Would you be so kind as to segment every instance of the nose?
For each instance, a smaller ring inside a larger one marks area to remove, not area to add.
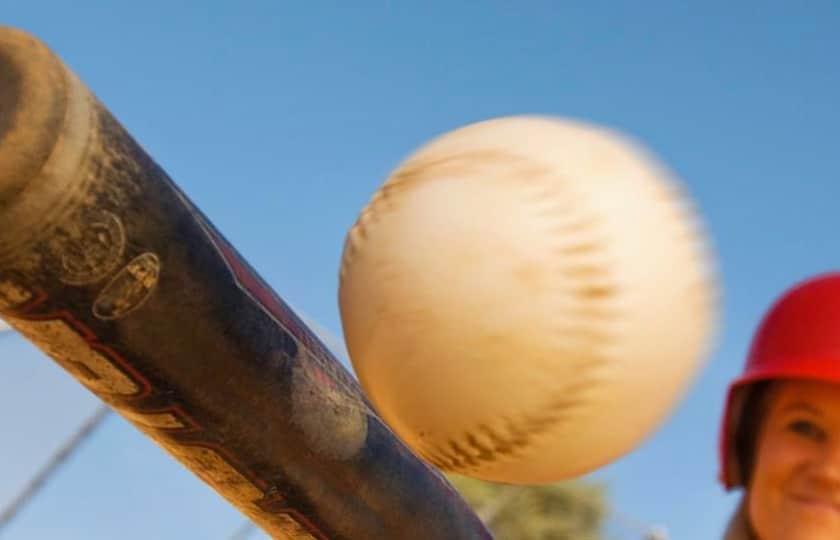
[[[840,438],[835,438],[825,444],[820,452],[816,454],[811,461],[809,469],[814,480],[833,487],[840,495]]]

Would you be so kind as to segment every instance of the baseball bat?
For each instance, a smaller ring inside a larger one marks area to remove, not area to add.
[[[473,512],[438,472],[416,458],[376,415],[353,378],[104,107],[45,44],[20,30],[0,27],[0,316],[93,392],[274,537],[297,539],[487,539],[490,535]]]

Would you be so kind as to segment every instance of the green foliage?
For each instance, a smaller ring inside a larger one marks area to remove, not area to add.
[[[606,514],[605,494],[602,486],[578,481],[544,486],[519,486],[491,483],[456,475],[447,475],[450,481],[474,509],[491,530],[497,540],[601,540],[601,526]]]

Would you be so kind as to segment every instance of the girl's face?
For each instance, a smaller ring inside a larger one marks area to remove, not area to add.
[[[766,412],[756,446],[756,458],[747,497],[749,518],[760,540],[840,540],[840,385],[822,382],[793,380],[776,383],[770,391]]]

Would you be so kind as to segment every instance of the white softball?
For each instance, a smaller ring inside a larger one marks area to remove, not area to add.
[[[340,309],[348,350],[360,382],[385,422],[419,455],[440,468],[488,480],[526,484],[549,483],[595,470],[633,449],[666,419],[705,359],[717,316],[716,286],[704,235],[685,195],[669,172],[637,145],[607,129],[568,120],[511,116],[470,125],[439,137],[405,161],[373,197],[347,236],[340,275]]]

